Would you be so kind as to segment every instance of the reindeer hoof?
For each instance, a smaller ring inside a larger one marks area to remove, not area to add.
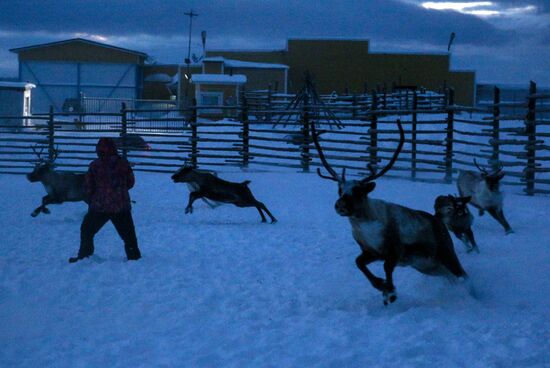
[[[191,207],[186,207],[185,212],[187,214],[191,213],[193,212],[193,208]]]
[[[37,216],[39,212],[37,211],[35,211],[31,213],[32,218],[33,217],[36,217]]]
[[[41,211],[46,214],[50,214],[51,213],[49,209],[45,208]]]
[[[513,233],[515,232],[511,229],[509,229],[505,231],[505,234],[508,235]]]
[[[389,303],[393,303],[396,301],[397,297],[395,291],[391,291],[389,292],[384,292],[383,295],[383,299],[384,305],[388,305]]]
[[[273,219],[271,222],[271,224],[274,224],[278,222],[278,220],[277,219]]]

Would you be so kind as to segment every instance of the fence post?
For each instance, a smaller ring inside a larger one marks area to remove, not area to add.
[[[412,110],[413,108],[412,118],[412,122],[411,131],[412,129],[411,138],[411,177],[413,180],[416,178],[416,174],[417,162],[416,163],[417,154],[416,150],[417,148],[416,144],[417,134],[417,118],[418,98],[417,93],[415,90],[413,93]]]
[[[357,99],[357,95],[355,92],[352,97],[352,119],[355,120],[357,115],[357,107],[358,103]]]
[[[378,170],[376,168],[378,163],[377,152],[377,117],[376,112],[378,103],[377,98],[377,94],[375,90],[373,90],[372,93],[371,117],[370,122],[370,146],[369,148],[370,164],[374,170]]]
[[[272,86],[270,83],[268,86],[267,96],[267,100],[266,113],[265,118],[266,122],[271,122],[272,100]]]
[[[302,130],[303,138],[301,146],[301,163],[303,172],[309,172],[310,167],[310,162],[309,143],[310,139],[309,126],[309,96],[306,92],[304,95],[303,102],[302,125]]]
[[[246,168],[249,164],[249,129],[248,110],[248,106],[246,97],[243,92],[241,100],[241,114],[240,118],[242,126],[242,153],[241,151],[242,157],[242,166]]]
[[[192,108],[190,120],[191,134],[191,165],[194,169],[198,167],[198,137],[197,114],[197,102],[196,98],[193,98],[192,103]]]
[[[446,150],[445,165],[446,163],[445,178],[446,182],[451,183],[452,181],[453,161],[452,163],[453,155],[453,142],[454,120],[454,89],[449,88],[448,93],[447,108],[448,106],[446,145]]]
[[[48,158],[51,163],[55,159],[56,153],[54,142],[55,129],[54,122],[54,110],[53,106],[50,106],[49,112],[48,125]]]
[[[525,190],[526,194],[530,196],[534,195],[535,189],[535,173],[534,171],[536,167],[535,157],[536,151],[536,94],[537,90],[535,81],[530,81],[529,95],[528,100],[528,110],[525,122],[525,131],[528,138],[528,142],[526,146],[527,164],[524,171],[526,186]]]
[[[121,131],[122,153],[122,157],[126,159],[127,157],[127,146],[126,142],[127,132],[127,107],[125,102],[122,102],[121,113]]]
[[[499,153],[500,149],[499,142],[500,136],[499,132],[500,126],[500,90],[496,85],[494,88],[493,115],[492,130],[492,152],[491,163],[494,169],[497,167],[499,159]]]

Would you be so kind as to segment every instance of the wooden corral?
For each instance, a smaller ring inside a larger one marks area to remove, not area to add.
[[[400,156],[389,174],[419,180],[451,181],[460,169],[476,170],[473,159],[487,166],[502,164],[506,173],[503,184],[523,187],[526,194],[550,193],[550,142],[550,120],[543,117],[550,111],[550,95],[538,93],[535,84],[531,82],[531,92],[526,103],[516,103],[524,113],[515,116],[500,114],[500,108],[510,103],[499,99],[499,89],[495,89],[493,105],[482,109],[461,106],[455,103],[452,89],[443,95],[419,91],[408,91],[409,96],[379,94],[375,91],[365,95],[322,95],[323,108],[328,108],[341,119],[343,127],[330,126],[323,117],[314,113],[316,105],[289,111],[288,104],[293,96],[273,93],[243,93],[237,108],[231,108],[232,117],[216,121],[199,118],[201,106],[192,106],[188,109],[134,109],[123,105],[117,113],[83,113],[79,115],[84,122],[84,128],[65,123],[74,116],[53,112],[31,117],[34,127],[17,132],[1,132],[0,172],[22,174],[31,171],[34,155],[32,146],[42,147],[51,154],[58,152],[57,165],[59,169],[83,171],[95,156],[95,146],[100,135],[117,137],[137,133],[150,145],[150,150],[121,149],[138,171],[173,172],[185,162],[201,167],[260,168],[274,170],[288,169],[314,172],[313,168],[320,165],[316,152],[307,136],[311,124],[316,124],[317,130],[322,131],[321,143],[327,159],[335,169],[346,168],[349,175],[367,176],[372,168],[382,167],[391,156],[398,141],[398,133],[395,121],[400,118],[405,129],[406,141]],[[290,138],[304,134],[304,140],[297,143]],[[293,116],[282,124],[280,116]]]

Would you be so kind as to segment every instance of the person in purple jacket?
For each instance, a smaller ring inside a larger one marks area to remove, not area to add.
[[[128,161],[118,154],[115,142],[112,138],[100,138],[96,147],[98,158],[90,163],[85,179],[86,190],[89,198],[89,209],[83,220],[81,227],[81,233],[80,248],[77,257],[71,257],[68,262],[73,263],[94,254],[94,236],[108,221],[112,222],[117,232],[124,242],[125,250],[128,260],[138,260],[141,256],[137,241],[131,210],[129,191],[135,184],[135,177]]]

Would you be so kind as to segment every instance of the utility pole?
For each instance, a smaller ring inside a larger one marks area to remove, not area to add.
[[[188,48],[188,52],[186,60],[185,58],[185,63],[187,64],[186,81],[185,98],[186,102],[188,99],[189,89],[190,67],[191,60],[190,57],[191,46],[192,24],[192,18],[198,16],[198,14],[193,12],[192,8],[189,12],[183,13],[187,16],[189,16],[189,31]],[[180,74],[180,76],[180,82],[182,79]]]

